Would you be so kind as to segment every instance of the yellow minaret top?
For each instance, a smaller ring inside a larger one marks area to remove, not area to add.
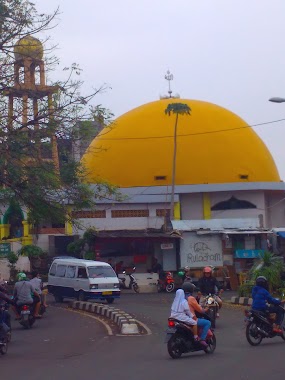
[[[43,56],[43,46],[41,42],[37,39],[29,35],[28,36],[21,38],[15,45],[14,49],[14,53],[16,60],[19,60],[27,58],[42,60]]]

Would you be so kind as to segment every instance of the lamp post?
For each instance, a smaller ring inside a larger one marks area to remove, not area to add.
[[[171,196],[170,217],[170,218],[174,219],[174,192],[175,186],[176,166],[176,162],[177,140],[177,133],[178,119],[179,115],[190,115],[191,109],[187,104],[179,103],[170,103],[165,110],[165,114],[169,115],[174,114],[176,115],[174,129],[174,147],[173,151],[172,172],[172,177]]]

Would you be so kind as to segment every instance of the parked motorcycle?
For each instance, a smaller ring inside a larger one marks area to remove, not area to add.
[[[138,283],[137,285],[137,281],[134,276],[133,273],[128,273],[129,279],[129,283],[127,287],[126,282],[126,278],[119,278],[119,284],[120,288],[125,289],[132,289],[137,293],[139,293],[140,289]],[[123,271],[123,274],[126,275],[126,271]],[[133,270],[134,272],[136,268],[134,266]]]
[[[31,305],[24,305],[20,306],[20,318],[19,323],[26,329],[30,329],[33,325],[35,321],[35,318],[33,314],[33,306]]]
[[[173,276],[171,272],[167,272],[165,278],[161,279],[158,280],[158,291],[160,292],[165,291],[169,293],[172,293],[170,292],[174,291],[175,287]]]
[[[245,321],[247,325],[246,328],[246,337],[249,344],[253,346],[256,346],[260,344],[264,338],[273,338],[278,336],[285,340],[285,334],[284,315],[283,316],[283,320],[281,326],[282,333],[277,333],[273,331],[273,326],[276,318],[276,314],[272,314],[266,311],[266,312],[259,311],[253,310],[245,310]],[[284,314],[284,307],[279,306],[282,310]]]
[[[190,352],[203,351],[208,354],[214,353],[216,346],[216,338],[212,330],[209,330],[206,338],[206,342],[209,343],[207,347],[202,346],[200,342],[195,340],[191,327],[185,323],[179,321],[169,317],[168,322],[168,328],[166,334],[165,342],[167,345],[168,352],[171,358],[176,359],[180,358],[182,354]]]

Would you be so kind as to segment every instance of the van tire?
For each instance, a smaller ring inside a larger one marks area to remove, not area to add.
[[[114,302],[114,298],[110,298],[106,299],[106,300],[108,304],[112,304]]]
[[[86,301],[87,299],[85,295],[85,292],[81,290],[78,292],[78,297],[77,295],[78,301]]]
[[[54,297],[56,303],[62,303],[63,301],[63,297],[59,295],[55,294]]]

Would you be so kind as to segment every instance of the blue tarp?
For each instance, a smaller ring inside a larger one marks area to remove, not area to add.
[[[239,250],[236,250],[234,254],[234,257],[237,258],[251,259],[256,258],[261,258],[263,253],[264,253],[264,250],[248,250],[243,249]]]
[[[285,238],[285,231],[279,231],[278,230],[277,235],[283,238]]]

